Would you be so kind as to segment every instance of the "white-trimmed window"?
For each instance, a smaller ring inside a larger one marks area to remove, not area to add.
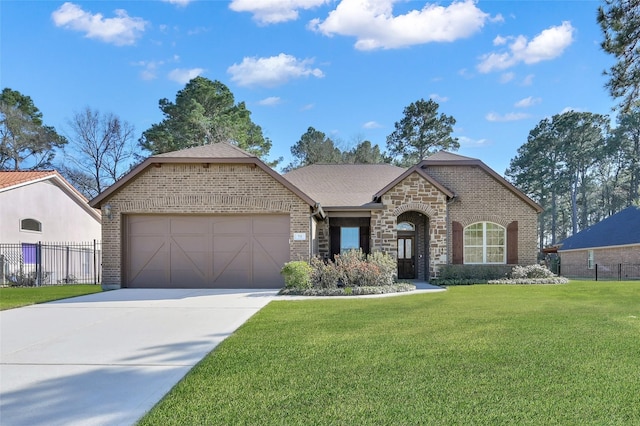
[[[413,223],[409,222],[401,222],[397,224],[397,230],[400,231],[415,231],[415,226]]]
[[[498,224],[487,222],[479,222],[467,226],[464,230],[464,264],[506,264],[506,229]]]
[[[41,222],[31,218],[25,218],[27,219],[22,219],[20,223],[20,227],[21,231],[43,232],[42,231],[42,226]]]
[[[594,269],[594,251],[592,250],[588,250],[587,263],[588,270],[589,269]]]

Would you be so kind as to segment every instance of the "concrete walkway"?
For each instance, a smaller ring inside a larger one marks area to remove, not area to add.
[[[275,297],[277,290],[182,290],[122,289],[0,312],[0,426],[37,425],[129,425],[134,423],[172,388],[196,363],[247,320]]]

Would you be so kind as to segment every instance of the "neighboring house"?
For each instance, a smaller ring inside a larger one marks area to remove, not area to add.
[[[14,284],[49,284],[75,281],[76,277],[84,282],[94,282],[98,280],[99,262],[99,248],[97,244],[101,237],[101,212],[91,207],[86,199],[56,171],[0,171],[0,284],[6,284],[7,280]],[[83,242],[87,246],[79,246]]]
[[[564,240],[558,246],[558,253],[560,258],[561,274],[570,277],[595,277],[597,264],[600,277],[619,277],[624,278],[624,274],[636,278],[640,277],[640,207],[631,206]]]
[[[448,264],[530,264],[536,261],[537,214],[541,211],[540,207],[479,160],[443,152],[434,155],[408,170],[388,165],[314,165],[298,169],[282,176],[253,156],[228,143],[218,143],[149,157],[90,203],[103,211],[103,286],[107,288],[128,287],[280,287],[284,284],[279,271],[285,262],[317,256],[328,258],[347,249],[360,248],[365,252],[383,251],[397,257],[400,278],[428,279],[437,276],[439,267]]]
[[[0,243],[16,243],[59,242],[86,242],[101,239],[101,215],[99,211],[90,207],[87,200],[56,171],[0,171]]]

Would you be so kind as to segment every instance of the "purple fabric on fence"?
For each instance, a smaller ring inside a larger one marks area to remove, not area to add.
[[[37,264],[37,244],[22,243],[22,248],[23,260],[25,264]]]

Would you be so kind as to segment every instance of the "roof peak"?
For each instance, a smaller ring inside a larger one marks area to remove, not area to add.
[[[249,153],[227,141],[222,141],[209,144],[196,146],[174,151],[153,155],[152,157],[165,157],[188,158],[227,158],[250,157],[257,157],[254,155]]]

